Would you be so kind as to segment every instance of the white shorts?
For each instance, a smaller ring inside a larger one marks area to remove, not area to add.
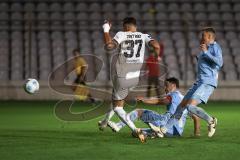
[[[121,100],[125,99],[128,95],[129,91],[129,89],[137,86],[139,81],[139,77],[130,79],[125,79],[127,78],[123,77],[114,76],[112,80],[113,82],[113,86],[112,99],[115,100]]]

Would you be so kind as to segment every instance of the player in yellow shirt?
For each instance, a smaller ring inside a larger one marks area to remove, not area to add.
[[[81,56],[80,51],[79,49],[74,49],[73,52],[74,57],[75,55],[74,65],[76,76],[77,76],[74,82],[76,85],[73,89],[75,93],[76,96],[81,100],[85,100],[89,99],[92,102],[94,102],[94,100],[91,96],[88,89],[85,87],[86,83],[85,84],[86,79],[86,75],[85,77],[87,71],[88,65],[87,61],[85,60],[83,56]]]
[[[85,84],[85,76],[87,69],[88,65],[86,61],[81,55],[79,49],[75,49],[74,48],[73,53],[75,57],[74,65],[75,69],[75,74],[76,72],[77,77],[75,81],[75,83],[80,84],[86,85]]]

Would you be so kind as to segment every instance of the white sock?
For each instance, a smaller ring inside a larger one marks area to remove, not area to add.
[[[133,122],[138,118],[138,114],[137,110],[135,110],[131,111],[131,112],[127,114],[127,118],[131,120]],[[116,124],[119,128],[120,129],[121,129],[127,125],[123,122],[121,121]]]
[[[121,120],[122,121],[127,125],[128,125],[133,132],[134,130],[135,132],[136,128],[133,122],[130,120],[125,111],[123,108],[124,107],[120,107],[118,106],[114,108],[115,113],[118,115]]]
[[[105,117],[102,121],[108,122],[113,116],[115,112],[114,111],[112,107],[112,103],[108,112],[107,112]]]
[[[114,113],[115,113],[113,109],[111,109],[107,114],[106,112],[106,116],[104,120],[108,121],[113,117]]]
[[[187,106],[188,111],[196,115],[200,118],[206,121],[208,122],[206,123],[210,123],[208,124],[212,123],[213,119],[208,113],[201,108],[196,106],[190,105]]]

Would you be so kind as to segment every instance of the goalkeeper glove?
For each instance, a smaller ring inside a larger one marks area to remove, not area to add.
[[[109,32],[111,27],[108,21],[105,21],[105,22],[102,27],[103,27],[104,33],[108,33]]]

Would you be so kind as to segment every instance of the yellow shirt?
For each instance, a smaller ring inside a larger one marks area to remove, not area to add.
[[[87,63],[84,58],[80,57],[79,57],[75,59],[75,71],[77,75],[80,75],[82,71],[82,67],[85,66],[86,68],[87,64]]]

